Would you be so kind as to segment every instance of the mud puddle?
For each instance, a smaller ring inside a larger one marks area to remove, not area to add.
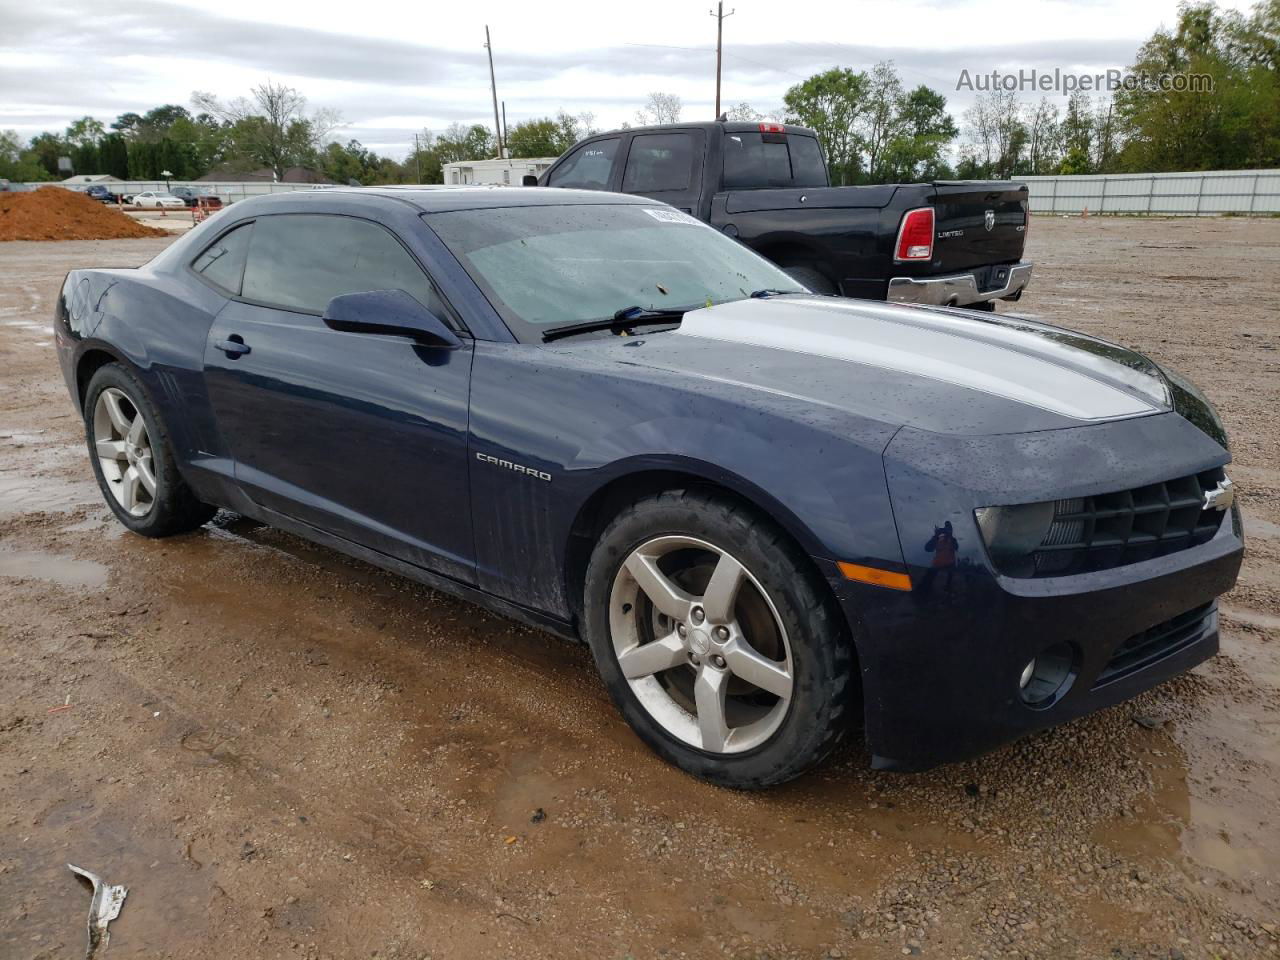
[[[69,589],[98,589],[106,586],[110,572],[106,566],[95,561],[79,559],[69,556],[35,551],[13,550],[0,550],[0,577],[21,580],[35,579],[50,582]]]

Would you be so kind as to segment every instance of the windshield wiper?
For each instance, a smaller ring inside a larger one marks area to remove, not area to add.
[[[650,323],[681,319],[690,307],[654,309],[634,305],[616,311],[611,318],[580,322],[551,328],[542,332],[542,340],[546,342],[575,334],[606,330],[625,331],[640,323]]]
[[[750,293],[749,297],[755,299],[763,299],[778,295],[791,295],[800,293],[803,291],[791,290],[786,290],[771,288],[764,288]]]

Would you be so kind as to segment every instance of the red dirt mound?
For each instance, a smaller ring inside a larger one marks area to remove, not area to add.
[[[0,193],[0,241],[28,240],[35,241],[86,240],[167,236],[166,232],[143,224],[85,194],[58,187],[45,187],[29,192]]]

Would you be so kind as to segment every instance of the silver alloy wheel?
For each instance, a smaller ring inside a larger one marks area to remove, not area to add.
[[[726,551],[706,541],[690,537],[668,535],[654,538],[633,549],[618,570],[610,594],[610,633],[619,666],[641,705],[669,734],[694,747],[713,753],[732,755],[764,744],[778,729],[790,706],[794,681],[792,656],[787,633],[769,595],[748,569]]]
[[[108,487],[119,505],[132,516],[143,517],[149,512],[155,502],[156,486],[151,441],[141,413],[126,393],[116,387],[108,387],[98,395],[93,414],[93,435],[95,452]]]

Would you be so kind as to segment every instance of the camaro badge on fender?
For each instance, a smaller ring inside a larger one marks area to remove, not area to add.
[[[550,473],[544,472],[481,452],[477,452],[476,456],[478,460],[496,465],[515,472],[549,482],[553,479]]]

